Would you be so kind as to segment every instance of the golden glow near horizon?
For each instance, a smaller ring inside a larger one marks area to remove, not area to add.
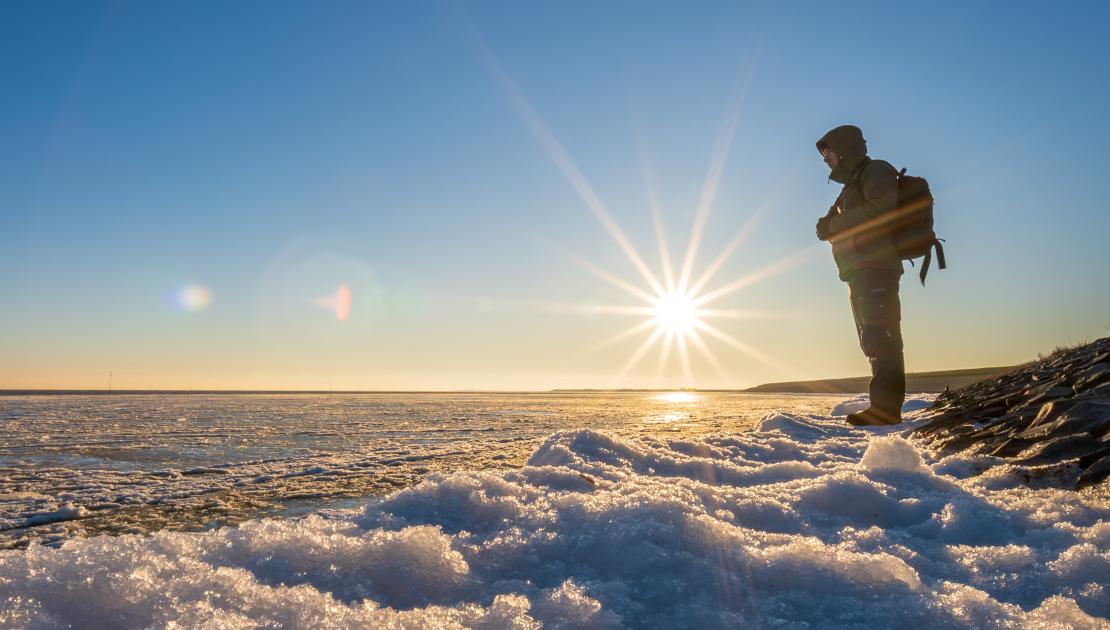
[[[670,403],[688,403],[695,402],[701,398],[694,393],[688,392],[677,391],[675,392],[668,392],[660,394],[654,397],[658,400]]]

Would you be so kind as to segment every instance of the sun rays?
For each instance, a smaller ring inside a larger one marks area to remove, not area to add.
[[[810,248],[778,260],[711,291],[700,293],[684,285],[680,279],[654,280],[661,288],[654,294],[612,274],[587,263],[578,265],[640,301],[639,305],[618,306],[612,305],[594,307],[594,312],[601,314],[644,317],[643,321],[629,327],[598,345],[595,349],[611,346],[638,336],[647,334],[613,378],[618,385],[657,345],[660,349],[656,372],[658,380],[675,350],[687,386],[695,381],[690,357],[695,350],[725,383],[731,380],[726,369],[707,342],[707,337],[779,371],[788,371],[789,367],[763,351],[719,328],[708,320],[733,320],[782,317],[780,313],[726,308],[705,308],[711,304],[756,283],[792,268],[807,258],[816,249]],[[703,273],[693,284],[694,288],[708,286],[713,280],[714,272],[724,266],[723,262]],[[666,250],[661,249],[665,267],[673,262],[666,257]]]
[[[616,386],[656,347],[660,348],[655,377],[660,378],[675,353],[687,386],[693,383],[692,347],[718,374],[725,383],[733,380],[707,342],[707,337],[780,371],[787,368],[765,353],[707,321],[717,319],[735,320],[776,314],[731,308],[706,308],[712,304],[743,289],[796,266],[819,249],[815,246],[786,256],[710,290],[709,286],[754,230],[767,205],[756,210],[738,232],[699,275],[694,274],[703,238],[739,123],[752,68],[750,55],[735,83],[699,195],[686,248],[677,267],[672,259],[661,208],[641,150],[641,158],[649,208],[662,273],[655,273],[623,231],[577,164],[536,110],[480,39],[475,40],[476,48],[491,77],[519,118],[638,274],[638,284],[571,254],[566,254],[572,263],[637,300],[635,304],[596,306],[591,311],[601,314],[643,317],[640,321],[594,347],[598,350],[642,335],[643,339],[614,376]]]

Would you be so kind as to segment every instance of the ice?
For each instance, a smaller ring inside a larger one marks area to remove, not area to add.
[[[834,407],[830,414],[833,416],[845,416],[851,413],[855,413],[867,409],[870,404],[869,395],[865,394],[860,394],[841,403]]]
[[[843,416],[865,410],[870,406],[869,394],[860,394],[837,404],[829,414],[833,416]],[[936,397],[932,395],[916,395],[909,398],[905,401],[902,407],[902,413],[907,414],[913,412],[917,412],[928,408]]]
[[[0,553],[0,627],[425,627],[526,628],[707,627],[1042,627],[1079,628],[1110,627],[1110,505],[1104,492],[997,484],[983,477],[1000,463],[979,457],[939,457],[905,436],[907,427],[851,427],[837,416],[780,411],[769,414],[753,431],[689,435],[624,435],[588,429],[557,431],[547,437],[520,469],[432,472],[417,484],[369,502],[357,510],[332,510],[297,518],[270,518],[199,533],[170,532],[68,540],[57,550],[39,545]]]
[[[933,476],[932,470],[926,467],[918,450],[908,440],[895,435],[871,439],[860,463],[860,467],[873,471],[891,470]]]
[[[929,408],[933,403],[935,397],[912,397],[904,402],[902,409],[903,414],[920,411]]]
[[[99,533],[147,533],[164,529],[195,530],[277,514],[300,513],[323,503],[342,505],[413,485],[430,471],[518,468],[552,432],[570,426],[589,426],[620,438],[652,434],[696,435],[749,430],[766,412],[784,406],[801,411],[824,411],[836,400],[822,395],[702,394],[693,402],[673,402],[650,393],[564,392],[528,394],[447,394],[225,395],[191,394],[0,396],[0,421],[6,438],[0,445],[0,549],[24,547],[33,539],[46,544]]]
[[[25,521],[25,525],[37,525],[79,518],[86,516],[89,512],[84,506],[77,506],[71,503],[66,503],[57,509],[49,511],[30,514]]]

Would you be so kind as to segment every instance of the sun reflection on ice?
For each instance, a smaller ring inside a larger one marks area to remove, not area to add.
[[[675,391],[671,392],[667,392],[656,395],[654,399],[671,403],[690,403],[699,401],[701,397],[694,393],[682,391]]]

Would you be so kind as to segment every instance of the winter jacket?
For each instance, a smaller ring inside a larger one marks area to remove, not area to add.
[[[898,176],[893,167],[885,162],[872,160],[867,156],[866,143],[858,126],[844,125],[831,130],[817,142],[818,151],[829,148],[838,156],[838,165],[830,174],[830,179],[844,185],[839,196],[827,214],[829,238],[840,279],[846,281],[859,269],[886,269],[902,274],[902,264],[887,226],[881,225],[881,219],[896,208],[897,200]]]

